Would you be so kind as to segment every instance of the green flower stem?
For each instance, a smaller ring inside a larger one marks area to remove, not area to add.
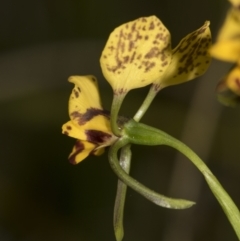
[[[213,174],[202,160],[188,147],[183,143],[167,134],[167,133],[161,131],[155,128],[130,120],[125,126],[125,133],[128,137],[130,142],[134,144],[147,145],[167,145],[173,147],[179,151],[192,161],[192,162],[200,171],[204,176],[209,186],[222,208],[230,222],[237,235],[237,236],[240,241],[240,214],[238,209],[230,197]]]
[[[118,114],[122,103],[126,95],[126,93],[119,94],[115,94],[114,92],[113,100],[111,108],[111,128],[113,132],[116,136],[120,136],[121,134],[121,129],[118,125]]]
[[[114,226],[115,236],[117,241],[121,241],[123,239],[124,233],[123,222],[125,201],[127,189],[127,185],[120,180],[118,180],[117,193],[115,201],[114,212]],[[132,145],[128,144],[121,149],[120,160],[120,165],[125,172],[129,174],[131,162],[131,146]]]
[[[125,198],[126,200],[127,185],[119,179],[118,182],[117,189],[117,193],[115,201],[114,214],[114,226],[115,236],[117,241],[121,241],[123,239],[124,233],[123,222],[124,212]],[[134,117],[135,121],[139,121],[145,113],[148,108],[152,102],[158,91],[154,90],[153,85],[150,88],[149,92],[143,103]],[[124,171],[129,175],[131,163],[131,145],[126,145],[128,146],[123,147],[121,151],[120,158],[120,165]]]
[[[142,195],[149,200],[157,205],[167,208],[176,209],[183,209],[191,207],[191,206],[196,203],[186,200],[169,198],[158,193],[148,188],[140,183],[136,180],[131,177],[123,170],[118,161],[117,153],[119,149],[129,143],[129,142],[128,138],[124,137],[122,137],[116,142],[112,145],[109,151],[109,161],[111,166],[113,170],[119,178],[120,179],[127,185]]]
[[[141,106],[138,110],[133,119],[136,121],[140,121],[140,120],[146,112],[148,109],[153,100],[157,94],[159,92],[160,88],[156,88],[158,87],[154,84],[152,84],[146,97]]]

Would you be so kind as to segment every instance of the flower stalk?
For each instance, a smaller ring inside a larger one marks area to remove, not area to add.
[[[126,196],[127,190],[127,185],[119,179],[118,181],[117,188],[117,192],[115,200],[114,213],[114,217],[113,221],[114,227],[115,236],[117,241],[121,241],[123,239],[124,233],[123,221],[124,213],[124,209]],[[124,170],[128,175],[130,171],[131,159],[131,146],[132,145],[128,144],[121,149],[121,151],[119,163],[123,170]]]

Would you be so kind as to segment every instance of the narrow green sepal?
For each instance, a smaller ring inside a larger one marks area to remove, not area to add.
[[[194,203],[194,202],[182,199],[176,199],[167,197],[156,192],[152,190],[140,183],[136,180],[127,174],[122,168],[119,163],[117,155],[119,149],[129,143],[127,138],[120,138],[119,140],[112,145],[109,151],[109,162],[113,170],[119,178],[121,180],[127,185],[147,199],[159,206],[172,209],[184,209],[189,208],[196,203]]]

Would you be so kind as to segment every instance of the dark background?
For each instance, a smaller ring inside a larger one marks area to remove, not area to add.
[[[68,119],[68,100],[72,87],[66,80],[71,75],[93,74],[98,78],[104,106],[108,110],[111,104],[112,92],[102,75],[99,64],[100,55],[109,34],[118,25],[142,16],[157,15],[171,32],[173,48],[188,33],[200,27],[206,20],[210,20],[214,37],[224,18],[228,5],[227,1],[203,0],[199,1],[185,0],[180,1],[168,0],[106,0],[100,1],[86,0],[50,1],[38,0],[32,1],[2,0],[0,10],[0,189],[0,241],[110,241],[114,240],[112,223],[113,209],[117,180],[108,163],[106,153],[100,157],[89,157],[76,167],[69,164],[67,158],[75,141],[61,134],[61,127]],[[215,241],[238,240],[214,197],[200,174],[192,164],[174,150],[167,147],[143,147],[133,146],[133,161],[131,175],[148,186],[163,194],[196,201],[197,205],[190,209],[180,211],[164,209],[156,206],[130,189],[128,193],[125,212],[125,240],[152,241],[162,240],[167,241]],[[239,107],[234,109],[221,106],[216,100],[215,87],[221,77],[227,72],[229,65],[214,60],[206,75],[186,84],[164,89],[158,96],[142,121],[159,128],[184,141],[206,161],[238,206],[240,206],[239,184],[240,180],[239,147]],[[149,88],[129,92],[120,113],[131,116],[136,112]]]

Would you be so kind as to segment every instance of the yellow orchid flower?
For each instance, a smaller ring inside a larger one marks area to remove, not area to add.
[[[170,33],[162,23],[156,16],[140,18],[122,25],[112,32],[102,53],[100,60],[103,73],[107,80],[111,85],[114,91],[114,97],[119,96],[124,96],[129,90],[142,87],[152,83],[163,87],[184,82],[194,78],[204,73],[210,62],[210,58],[207,50],[211,42],[211,37],[208,21],[202,27],[183,38],[177,47],[171,50]],[[103,110],[98,90],[97,81],[94,76],[71,76],[68,81],[75,85],[69,100],[69,112],[70,120],[62,126],[63,133],[77,139],[77,141],[69,158],[70,162],[75,164],[80,162],[91,153],[97,155],[102,153],[105,146],[108,146],[115,142],[121,135],[118,123],[118,111],[120,107],[122,99],[114,98],[112,106],[111,119],[112,127],[110,124],[110,112]]]
[[[228,89],[232,91],[236,96],[240,96],[240,7],[240,0],[229,0],[232,4],[232,6],[228,12],[225,20],[223,26],[222,26],[218,35],[216,43],[212,47],[209,51],[212,56],[220,60],[229,62],[236,63],[233,69],[230,70],[226,77],[222,80],[217,89],[220,95],[218,99],[224,99],[224,103],[228,105],[227,97],[221,96]],[[220,86],[224,86],[224,91],[219,87]],[[232,98],[228,99],[231,103]],[[235,96],[234,99],[238,99]]]
[[[234,7],[232,7],[228,12],[227,16],[217,38],[217,40],[210,50],[210,54],[214,57],[220,60],[230,62],[237,62],[240,58],[240,10]]]
[[[71,76],[68,81],[75,84],[69,99],[69,112],[70,120],[62,126],[62,133],[77,139],[77,141],[69,157],[69,161],[73,164],[76,164],[80,162],[84,159],[91,153],[98,155],[102,154],[104,150],[104,147],[111,145],[112,143],[116,141],[117,137],[114,136],[111,131],[109,119],[109,112],[104,110],[102,107],[99,93],[98,89],[97,80],[94,76],[88,75],[90,76]]]
[[[170,33],[160,20],[155,16],[148,17],[143,17],[133,21],[124,24],[118,27],[111,33],[100,58],[100,62],[103,74],[112,87],[115,94],[125,93],[132,89],[143,87],[157,80],[164,72],[167,68],[171,60],[171,48]]]

